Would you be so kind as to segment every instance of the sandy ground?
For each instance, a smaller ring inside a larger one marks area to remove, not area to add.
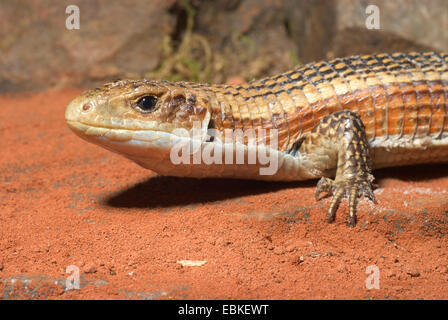
[[[241,299],[421,299],[448,298],[448,166],[434,165],[387,169],[375,172],[379,186],[375,193],[380,205],[375,206],[364,200],[359,203],[358,227],[350,228],[346,225],[347,202],[342,204],[335,223],[330,225],[326,221],[327,200],[316,203],[313,196],[316,181],[301,183],[271,183],[247,181],[182,179],[158,176],[119,156],[83,141],[70,132],[64,121],[65,106],[80,90],[68,90],[0,97],[0,297],[4,299]],[[67,267],[74,265],[80,269],[80,290],[66,288]],[[366,268],[374,264],[379,272],[379,289],[368,289]],[[202,266],[181,266],[180,260],[207,261]]]

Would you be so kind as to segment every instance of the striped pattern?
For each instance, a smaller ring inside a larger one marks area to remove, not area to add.
[[[366,133],[369,140],[407,137],[412,139],[429,136],[439,140],[448,129],[447,109],[448,93],[448,53],[428,53],[402,53],[355,56],[310,64],[282,74],[237,86],[219,85],[183,84],[187,89],[200,90],[211,98],[214,124],[219,129],[243,129],[259,127],[280,129],[279,146],[280,150],[290,149],[299,138],[311,130],[323,117],[341,110],[347,109],[359,114],[366,128]]]

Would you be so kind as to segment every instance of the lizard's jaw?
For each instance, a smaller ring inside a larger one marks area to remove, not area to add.
[[[121,129],[98,127],[82,123],[77,121],[67,120],[68,126],[76,135],[89,142],[100,146],[104,148],[132,159],[144,157],[147,158],[161,158],[162,155],[169,153],[170,147],[172,145],[173,135],[167,132],[151,130],[133,130]]]

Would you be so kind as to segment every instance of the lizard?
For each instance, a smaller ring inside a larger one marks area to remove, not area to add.
[[[398,52],[367,55],[358,55],[306,64],[284,73],[238,85],[212,84],[158,80],[117,80],[87,91],[71,101],[66,109],[65,116],[68,126],[81,138],[124,156],[161,175],[202,178],[206,177],[296,181],[320,178],[315,193],[316,200],[332,196],[328,211],[328,222],[333,222],[342,199],[348,198],[348,224],[354,227],[357,223],[356,210],[359,199],[363,196],[376,203],[373,169],[425,163],[445,163],[448,158],[448,54],[432,52]],[[261,175],[259,169],[264,165],[258,160],[250,164],[224,163],[220,160],[213,163],[172,163],[172,151],[179,139],[194,141],[192,136],[181,136],[177,129],[194,130],[195,123],[199,123],[199,147],[217,147],[219,143],[223,150],[229,150],[228,145],[237,146],[229,152],[241,149],[246,156],[252,151],[264,151],[278,159],[278,169],[274,174]],[[222,134],[227,130],[258,130],[265,129],[264,135],[256,138],[256,143],[246,137],[236,142],[225,143],[208,135],[209,129]],[[274,132],[276,143],[273,148]]]

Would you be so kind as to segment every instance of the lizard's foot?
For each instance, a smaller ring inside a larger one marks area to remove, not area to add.
[[[366,137],[365,128],[360,117],[351,111],[343,110],[329,115],[323,118],[306,137],[299,150],[313,165],[312,169],[317,172],[322,172],[323,178],[318,182],[315,199],[319,200],[320,193],[325,193],[324,197],[333,196],[328,213],[328,222],[333,222],[342,198],[348,198],[350,225],[354,226],[356,222],[356,208],[359,197],[365,196],[375,203],[377,202],[372,190],[374,177],[371,173],[370,147]],[[334,181],[327,176],[332,168],[336,168]]]
[[[351,226],[355,226],[357,221],[356,214],[356,210],[358,199],[363,196],[369,198],[373,203],[377,204],[376,198],[373,192],[373,184],[374,177],[370,174],[368,174],[363,177],[356,177],[353,179],[346,181],[335,181],[324,176],[318,183],[315,195],[317,201],[330,196],[333,196],[328,212],[328,222],[331,223],[335,221],[336,213],[343,198],[348,198],[349,204],[349,223]],[[320,193],[325,193],[323,197],[319,198]]]
[[[372,190],[374,177],[371,173],[370,147],[366,137],[365,128],[360,117],[356,114],[347,110],[337,112],[325,117],[314,127],[312,131],[305,139],[301,147],[304,153],[309,157],[313,157],[314,163],[321,166],[316,169],[328,169],[336,165],[336,172],[334,180],[324,176],[318,183],[316,193],[316,199],[319,200],[320,193],[326,193],[324,197],[333,196],[328,213],[328,220],[331,224],[335,219],[335,216],[342,199],[348,198],[349,210],[349,224],[353,226],[356,225],[356,208],[359,197],[365,196],[375,203],[377,202]],[[328,160],[323,160],[318,156],[323,155],[327,156]]]

